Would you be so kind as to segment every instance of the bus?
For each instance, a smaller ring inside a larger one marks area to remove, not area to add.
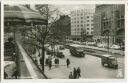
[[[118,64],[117,59],[115,56],[107,54],[104,54],[103,56],[102,54],[101,63],[104,67],[105,66],[112,68],[118,69],[116,68],[118,68]]]
[[[84,57],[85,56],[83,47],[82,46],[82,45],[71,44],[70,46],[69,44],[69,48],[71,55],[78,57]]]

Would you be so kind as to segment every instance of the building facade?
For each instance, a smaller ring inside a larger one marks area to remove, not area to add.
[[[94,10],[92,9],[83,9],[81,10],[76,10],[71,12],[71,38],[74,40],[81,40],[82,38],[82,33],[84,33],[84,34],[92,36],[93,30],[93,18]]]
[[[98,42],[105,43],[109,42],[111,44],[118,44],[124,42],[125,36],[125,16],[124,18],[125,14],[125,5],[121,4],[110,4],[108,5],[96,5],[94,19],[94,34],[93,32],[94,37],[93,38]]]

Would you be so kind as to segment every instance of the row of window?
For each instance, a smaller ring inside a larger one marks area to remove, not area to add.
[[[80,32],[76,32],[72,33],[72,35],[80,35],[82,33]],[[90,33],[90,35],[94,33],[92,32],[88,32],[85,34],[89,35]]]
[[[80,31],[78,30],[82,31],[84,29],[82,28],[76,28],[74,29],[71,30],[74,31],[72,30],[76,31]],[[93,30],[93,28],[87,28],[87,30]],[[86,30],[85,29],[85,31],[86,31]]]
[[[87,16],[87,14],[73,14],[70,16],[86,16],[86,18],[93,18],[93,16]]]
[[[80,17],[71,17],[72,20],[78,20],[82,19],[80,20],[87,19],[92,19],[94,18],[90,18]]]
[[[89,22],[93,22],[93,20],[88,20],[86,21],[72,21],[72,23],[83,23],[86,22],[84,23]]]
[[[83,24],[85,25],[82,24],[80,25],[72,25],[72,27],[80,27],[89,26],[93,26],[93,24]]]

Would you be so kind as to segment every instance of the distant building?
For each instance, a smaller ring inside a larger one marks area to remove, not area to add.
[[[111,44],[115,43],[113,44],[115,44],[119,43],[124,42],[125,34],[125,16],[124,18],[125,10],[125,5],[121,4],[112,4],[108,5],[96,5],[94,19],[94,32],[93,36],[94,34],[93,38],[98,42],[106,43],[109,42]]]
[[[93,28],[93,18],[94,10],[92,9],[83,9],[81,10],[76,10],[71,12],[71,38],[74,40],[81,40],[82,38],[81,33],[84,31],[87,35],[92,36],[94,26]]]

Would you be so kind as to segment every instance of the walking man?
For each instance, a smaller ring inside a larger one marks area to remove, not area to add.
[[[15,77],[17,79],[19,75],[19,72],[17,70],[13,73],[12,77]]]
[[[73,78],[76,79],[77,77],[77,72],[76,68],[74,68],[73,73]]]
[[[69,78],[69,79],[73,79],[72,71],[71,73],[70,71]]]
[[[67,64],[67,68],[68,68],[70,64],[70,60],[67,58],[66,62]]]
[[[55,63],[55,67],[57,67],[57,58],[55,58],[54,63]]]
[[[59,68],[59,58],[57,58],[57,65]]]
[[[7,79],[8,78],[8,74],[4,71],[4,79]]]
[[[79,66],[77,69],[77,76],[78,78],[81,77],[81,70]]]
[[[51,71],[52,64],[52,60],[49,60],[49,68]]]

